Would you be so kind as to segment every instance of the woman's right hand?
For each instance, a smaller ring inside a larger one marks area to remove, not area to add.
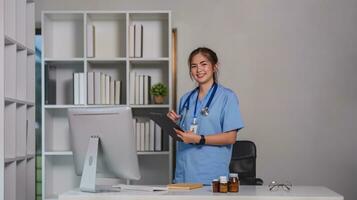
[[[180,117],[180,115],[178,115],[175,111],[171,110],[167,113],[167,117],[171,119],[174,123],[177,123],[179,121]]]

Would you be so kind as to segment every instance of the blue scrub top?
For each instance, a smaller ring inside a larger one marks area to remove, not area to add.
[[[177,147],[175,179],[174,183],[189,182],[198,182],[206,185],[210,185],[212,180],[229,174],[229,166],[232,150],[232,145],[204,145],[186,144],[182,142],[177,142]],[[233,91],[218,84],[217,90],[212,100],[209,110],[209,115],[205,116],[201,115],[200,111],[206,104],[213,90],[210,90],[202,100],[197,102],[197,114],[198,134],[203,135],[210,135],[240,129],[244,127],[240,112],[238,99]],[[189,110],[185,109],[181,112],[180,126],[183,130],[188,131],[193,121],[194,113],[194,109],[198,93],[198,89],[190,98],[189,103]],[[179,108],[181,108],[191,92],[189,92],[181,97]]]

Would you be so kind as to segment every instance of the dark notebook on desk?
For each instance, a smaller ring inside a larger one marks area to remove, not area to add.
[[[180,127],[169,118],[166,115],[166,114],[150,112],[149,115],[150,118],[162,128],[164,133],[168,133],[174,140],[183,142],[181,138],[177,136],[176,131],[175,133],[174,128],[179,130],[183,131]]]

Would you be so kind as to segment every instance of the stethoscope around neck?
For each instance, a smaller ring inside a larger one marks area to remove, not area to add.
[[[201,115],[206,116],[210,115],[209,114],[209,107],[216,92],[218,86],[216,82],[215,81],[211,87],[212,91],[212,92],[207,103],[206,104],[200,111]],[[191,92],[188,96],[184,102],[184,104],[180,107],[179,112],[180,115],[182,115],[183,111],[186,110],[186,113],[189,109],[189,103],[190,99],[195,92],[198,91],[199,87],[198,87],[191,91]],[[198,98],[199,95],[197,93],[197,96],[195,106],[194,115],[196,115],[197,104]]]

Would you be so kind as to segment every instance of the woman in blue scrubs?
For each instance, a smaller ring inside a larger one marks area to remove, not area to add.
[[[231,90],[217,83],[218,59],[216,53],[208,48],[202,47],[194,50],[190,55],[188,60],[190,77],[198,84],[198,87],[182,96],[178,108],[178,113],[171,111],[166,114],[170,119],[179,124],[183,131],[175,130],[178,135],[184,142],[177,142],[176,160],[175,183],[183,183],[196,182],[210,185],[212,180],[229,174],[229,166],[232,150],[232,145],[236,140],[238,131],[243,128],[243,124],[240,112],[238,99],[235,93]]]

